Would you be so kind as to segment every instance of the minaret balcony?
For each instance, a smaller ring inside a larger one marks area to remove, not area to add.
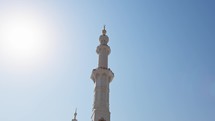
[[[111,50],[109,46],[108,45],[104,45],[102,44],[96,47],[98,48],[96,50],[97,54],[107,53],[105,54],[109,55],[111,51]]]
[[[114,76],[114,74],[111,70],[110,68],[98,67],[100,68],[93,69],[91,76],[91,78],[94,82],[95,84],[95,82],[100,76],[105,75],[107,76],[109,83],[113,80]]]

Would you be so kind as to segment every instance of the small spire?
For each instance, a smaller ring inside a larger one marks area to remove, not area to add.
[[[105,36],[107,32],[105,28],[105,24],[102,31],[103,36],[104,34]]]
[[[74,119],[76,119],[77,113],[77,107],[74,114]]]

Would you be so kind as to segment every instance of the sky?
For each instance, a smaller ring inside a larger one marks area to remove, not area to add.
[[[126,121],[132,120],[137,121],[215,121],[215,21],[215,2],[211,0],[131,0],[124,1],[104,0],[22,0],[18,1],[14,0],[0,0],[0,121],[71,121],[76,107],[78,111],[77,117],[78,121],[91,121],[93,98],[93,92],[94,84],[90,77],[92,70],[97,67],[98,61],[98,56],[95,51],[99,43],[98,39],[101,34],[102,26],[106,25],[107,34],[110,38],[109,45],[111,48],[111,53],[109,56],[109,66],[115,75],[113,80],[110,85],[110,103],[111,121],[121,120]]]

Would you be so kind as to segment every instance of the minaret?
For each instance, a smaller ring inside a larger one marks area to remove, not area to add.
[[[102,29],[102,34],[99,39],[100,43],[99,47],[98,45],[96,51],[99,56],[98,64],[98,68],[94,69],[93,69],[92,73],[91,78],[93,81],[95,86],[94,87],[94,101],[93,108],[92,121],[110,121],[109,101],[109,84],[112,80],[114,76],[114,73],[108,67],[108,56],[110,53],[110,48],[107,44],[109,40],[108,36],[106,34],[105,25],[103,31]]]
[[[74,119],[73,117],[72,121],[79,121],[76,119],[77,113],[77,109],[76,108],[74,115]]]

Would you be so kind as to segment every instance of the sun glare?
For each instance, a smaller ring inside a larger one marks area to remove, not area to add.
[[[45,58],[49,48],[48,44],[48,40],[51,38],[46,25],[40,21],[40,18],[36,18],[34,15],[28,14],[14,14],[8,15],[8,14],[2,17],[1,16],[0,25],[0,57],[2,61],[3,59],[5,64],[6,63],[10,65],[25,65],[25,66],[30,64],[32,65]]]
[[[41,42],[41,37],[40,39],[41,34],[38,27],[34,23],[30,23],[30,22],[25,20],[19,21],[15,20],[11,20],[4,24],[3,28],[2,26],[3,32],[3,37],[0,39],[3,40],[3,45],[4,51],[6,51],[9,56],[13,56],[14,60],[15,59],[29,58],[33,53],[33,55],[39,52],[41,50],[39,49]]]

